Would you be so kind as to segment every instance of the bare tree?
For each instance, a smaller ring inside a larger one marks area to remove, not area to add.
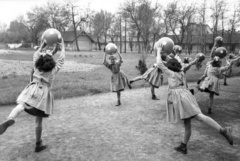
[[[200,7],[198,8],[199,18],[200,30],[199,28],[198,35],[200,36],[201,52],[205,53],[206,55],[206,35],[207,35],[206,31],[207,33],[206,28],[206,13],[207,5],[206,0],[204,0]]]
[[[141,49],[140,38],[142,38],[144,45],[145,50],[146,50],[149,43],[150,31],[151,25],[153,24],[153,20],[154,12],[156,11],[157,7],[152,7],[151,5],[151,1],[145,0],[140,0],[136,1],[134,0],[130,0],[128,1],[127,1],[123,4],[122,9],[123,12],[128,13],[129,17],[130,18],[133,25],[130,26],[134,27],[137,31],[137,37],[138,49],[138,53],[141,53]]]
[[[100,50],[101,50],[100,39],[103,35],[105,41],[105,45],[107,42],[107,37],[108,33],[111,33],[111,27],[110,29],[112,22],[113,24],[113,20],[114,16],[110,13],[106,11],[102,10],[101,11],[96,13],[93,20],[93,32],[94,34],[97,38],[99,49]]]
[[[48,1],[50,2],[47,2],[46,6],[44,6],[42,7],[43,11],[44,16],[45,14],[46,20],[47,20],[49,25],[53,28],[55,28],[60,31],[65,31],[65,30],[68,26],[70,22],[70,16],[69,12],[66,8],[65,5],[52,1]]]
[[[230,14],[229,23],[230,32],[228,38],[228,40],[227,40],[230,45],[229,48],[230,52],[233,52],[234,51],[234,47],[230,44],[232,44],[232,37],[234,32],[236,32],[236,28],[239,26],[240,20],[240,4],[236,5],[233,6],[232,14]]]
[[[32,11],[27,12],[27,18],[26,20],[23,16],[19,16],[18,19],[18,21],[23,24],[28,31],[30,35],[31,39],[31,40],[36,46],[38,43],[38,34],[47,28],[50,27],[50,24],[49,24],[46,16],[43,11],[42,7],[36,7],[31,10]]]
[[[178,7],[177,9],[178,5],[178,2],[176,1],[173,2],[168,4],[165,10],[164,11],[164,21],[166,29],[166,33],[168,33],[168,30],[172,32],[175,36],[178,42],[180,42],[180,39],[179,39],[177,31],[179,27],[179,20]]]
[[[71,21],[74,33],[75,40],[77,49],[77,51],[81,51],[79,49],[78,40],[77,42],[78,38],[78,28],[80,28],[81,24],[86,22],[88,17],[89,17],[89,15],[82,12],[81,11],[80,7],[77,4],[77,0],[66,0],[66,7],[68,11],[70,14],[70,21]]]
[[[196,11],[196,8],[194,4],[181,3],[181,7],[180,4],[176,1],[173,2],[168,4],[167,8],[165,11],[165,17],[168,19],[166,20],[168,27],[169,25],[170,29],[174,34],[179,44],[182,44],[187,31],[190,23]],[[178,37],[178,35],[177,30],[180,29],[180,37]]]
[[[211,16],[213,23],[213,41],[214,39],[218,34],[218,29],[219,21],[221,18],[223,14],[225,6],[226,6],[226,4],[224,0],[214,0],[213,3],[212,3],[210,8],[212,12]]]

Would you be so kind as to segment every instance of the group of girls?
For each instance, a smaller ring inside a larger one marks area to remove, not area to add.
[[[164,46],[162,46],[157,48],[157,59],[155,64],[141,76],[139,76],[131,80],[130,79],[130,84],[136,81],[141,80],[146,80],[151,86],[152,95],[152,99],[158,99],[154,92],[154,88],[158,88],[162,83],[163,78],[162,77],[164,73],[167,77],[168,84],[167,107],[166,109],[167,113],[167,121],[172,123],[176,123],[182,121],[184,122],[185,131],[183,139],[180,145],[174,148],[175,150],[184,154],[187,154],[187,144],[190,138],[191,134],[191,120],[194,118],[205,123],[218,132],[226,138],[230,145],[233,145],[232,128],[230,127],[223,127],[219,125],[216,121],[202,113],[194,95],[193,89],[189,89],[187,83],[185,75],[192,65],[201,64],[199,58],[195,58],[191,63],[189,58],[185,58],[183,62],[179,56],[182,50],[180,46],[174,46],[173,49],[174,54],[167,55],[164,51]],[[216,40],[210,55],[210,60],[207,64],[207,67],[205,71],[203,76],[198,80],[199,90],[207,92],[210,94],[210,105],[207,113],[211,113],[211,110],[213,102],[213,94],[219,95],[219,76],[224,72],[226,72],[230,69],[234,62],[240,59],[237,55],[232,61],[227,63],[227,65],[222,67],[222,64],[220,58],[214,55],[216,48],[220,46]],[[104,59],[104,63],[113,73],[113,67],[106,63],[106,53]],[[127,82],[121,84],[128,84],[128,80],[124,74],[121,80]],[[120,57],[120,62],[123,62],[120,53],[118,53]],[[118,81],[113,81],[113,76],[112,78],[112,83],[116,82]],[[124,86],[120,89],[123,90]],[[116,84],[111,86],[117,86]],[[201,86],[199,84],[202,82]],[[112,59],[112,56],[109,58]]]
[[[190,69],[191,66],[199,62],[197,58],[191,62],[186,58],[182,64],[179,54],[181,53],[181,47],[176,47],[173,49],[175,54],[167,55],[164,51],[164,46],[159,46],[156,51],[157,56],[156,59],[156,64],[141,76],[128,81],[127,77],[121,69],[121,65],[123,61],[121,54],[117,51],[119,57],[119,61],[114,55],[109,56],[110,63],[106,60],[107,56],[105,52],[103,64],[112,71],[111,82],[111,90],[117,93],[117,106],[121,105],[121,101],[120,99],[121,93],[127,85],[131,89],[131,84],[135,81],[144,79],[150,83],[152,94],[152,99],[156,100],[157,98],[154,92],[154,88],[158,88],[162,83],[162,76],[164,73],[167,77],[168,84],[167,107],[167,121],[175,123],[183,120],[185,129],[184,137],[180,145],[174,148],[175,150],[184,154],[187,154],[187,144],[191,135],[191,119],[195,118],[203,122],[211,127],[224,136],[228,140],[229,144],[233,145],[232,131],[232,127],[222,127],[215,121],[202,113],[194,96],[188,88],[185,75],[186,71]],[[63,66],[65,58],[65,50],[63,38],[62,40],[52,51],[46,50],[48,46],[44,41],[39,48],[34,54],[33,58],[34,68],[30,82],[17,98],[18,105],[12,110],[6,121],[0,124],[0,135],[4,133],[7,129],[15,123],[15,118],[24,110],[30,114],[36,116],[36,141],[35,152],[39,152],[47,148],[47,145],[43,144],[41,137],[42,131],[42,119],[52,114],[53,110],[53,96],[51,92],[51,87],[55,76]],[[204,75],[198,82],[199,84],[203,79],[203,82],[199,89],[210,92],[210,100],[214,94],[218,94],[218,76],[216,73],[220,74],[230,68],[233,62],[232,60],[227,67],[221,67],[221,62],[218,58],[213,56],[214,51],[211,52],[211,60],[208,65]],[[60,44],[61,52],[59,59],[55,62],[53,56],[57,51],[56,49]],[[234,61],[239,60],[238,56]]]

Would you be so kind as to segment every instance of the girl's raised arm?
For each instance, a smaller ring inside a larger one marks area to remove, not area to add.
[[[184,69],[182,69],[185,74],[190,68],[190,67],[196,63],[197,63],[198,59],[197,57],[196,59],[188,64],[184,67],[182,68]]]
[[[35,66],[35,63],[39,58],[41,54],[41,52],[43,49],[44,48],[48,45],[43,41],[38,49],[33,55],[33,62]]]
[[[56,63],[56,68],[55,66],[56,72],[56,73],[61,69],[64,63],[65,59],[65,49],[63,37],[60,44],[60,45],[62,49],[61,52],[61,53]]]
[[[239,55],[234,59],[230,62],[230,63],[225,66],[220,68],[220,71],[221,73],[231,68],[231,67],[234,63],[235,62],[239,60],[240,59],[240,55]]]
[[[119,54],[120,61],[118,62],[122,63],[123,61],[123,60],[122,56],[118,50],[117,49],[118,56]]]
[[[161,56],[162,47],[159,47],[157,50],[157,59],[156,57],[157,61],[157,64],[158,66],[163,72],[164,73],[168,76],[172,75],[174,72],[168,69],[163,63]]]

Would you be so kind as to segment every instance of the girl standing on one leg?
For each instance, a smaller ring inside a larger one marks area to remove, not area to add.
[[[36,143],[35,152],[39,152],[48,147],[42,143],[41,135],[42,133],[42,121],[44,117],[47,117],[53,113],[53,96],[51,90],[53,81],[55,76],[63,66],[65,58],[65,51],[64,42],[62,38],[61,42],[61,46],[62,50],[59,58],[56,63],[50,54],[41,52],[46,45],[44,41],[39,48],[34,54],[33,59],[34,67],[33,76],[31,81],[21,93],[18,97],[17,100],[18,105],[13,109],[5,122],[0,125],[0,134],[3,134],[7,129],[9,127],[15,123],[15,118],[24,110],[30,114],[36,116],[36,130],[35,128],[36,136]]]
[[[131,80],[130,79],[130,84],[131,84],[136,81],[140,80],[144,80],[148,82],[151,86],[151,91],[153,101],[154,100],[160,100],[156,97],[155,92],[155,88],[159,88],[159,86],[163,84],[163,76],[161,70],[156,66],[158,65],[154,64],[153,67],[149,68],[142,76],[139,76]]]
[[[230,69],[234,62],[240,59],[239,58],[238,56],[237,58],[232,60],[229,64],[223,67],[221,67],[222,62],[221,62],[220,58],[216,56],[217,57],[214,57],[213,61],[210,61],[209,64],[208,64],[203,76],[198,80],[199,90],[204,92],[208,92],[209,94],[209,99],[210,97],[209,104],[208,113],[211,114],[212,112],[213,103],[214,99],[214,95],[217,95],[218,97],[219,93],[220,85],[219,78],[222,74],[224,72]],[[200,86],[201,81],[203,81],[201,85]]]
[[[120,59],[121,60],[117,61],[115,56],[111,55],[109,58],[111,63],[108,63],[106,60],[106,56],[107,54],[105,52],[103,64],[109,69],[110,69],[112,73],[111,80],[111,91],[117,93],[117,98],[118,100],[116,106],[120,106],[121,104],[121,91],[123,91],[124,90],[126,85],[128,85],[129,89],[131,89],[131,86],[129,82],[127,77],[124,72],[120,69],[121,65],[123,62],[121,54],[117,51],[118,54]]]
[[[232,65],[227,71],[223,72],[224,80],[224,84],[222,84],[226,86],[227,84],[227,77],[230,77],[232,73]],[[235,55],[231,53],[230,53],[228,57],[227,59],[226,57],[226,65],[229,65],[231,60],[235,58]]]
[[[159,47],[157,54],[157,63],[159,67],[168,78],[168,83],[169,89],[168,87],[167,108],[167,118],[168,122],[176,123],[182,120],[184,121],[185,132],[183,141],[179,146],[174,148],[175,150],[184,154],[187,154],[187,144],[190,138],[191,134],[191,118],[195,118],[202,121],[217,131],[221,134],[228,140],[229,144],[233,145],[233,140],[231,132],[232,132],[232,129],[228,127],[226,128],[221,127],[219,124],[209,117],[204,115],[201,111],[194,96],[190,92],[186,87],[186,80],[184,72],[182,70],[181,64],[175,59],[171,59],[167,61],[166,66],[163,63],[160,54],[163,47]]]

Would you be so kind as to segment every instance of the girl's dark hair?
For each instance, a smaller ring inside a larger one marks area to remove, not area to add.
[[[188,64],[189,62],[189,58],[187,57],[185,58],[184,58],[183,62],[184,64]]]
[[[223,62],[219,61],[213,60],[211,64],[212,64],[213,67],[221,67],[221,63]]]
[[[44,56],[41,55],[37,61],[36,61],[35,65],[38,70],[44,72],[48,72],[50,71],[55,67],[56,63],[53,58],[53,57],[47,54]]]
[[[182,67],[180,63],[179,63],[177,59],[173,58],[168,60],[166,65],[168,68],[169,69],[175,72],[180,72]]]

